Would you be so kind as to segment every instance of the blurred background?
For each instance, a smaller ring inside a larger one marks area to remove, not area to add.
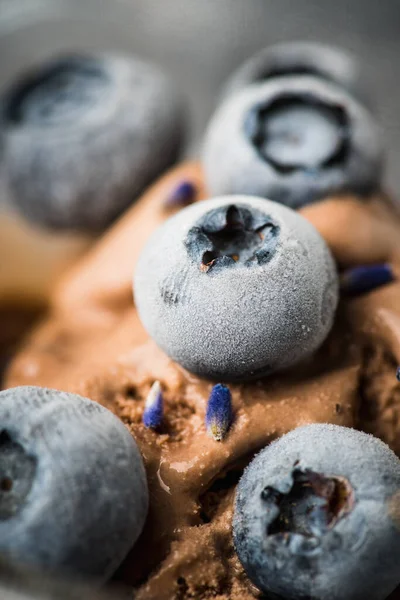
[[[125,50],[155,61],[168,70],[190,102],[192,130],[188,152],[193,154],[215,103],[221,85],[232,70],[257,49],[275,42],[300,39],[322,41],[343,47],[358,56],[363,66],[366,84],[375,100],[375,106],[384,129],[388,151],[387,183],[395,192],[400,193],[400,81],[397,75],[400,55],[400,0],[119,0],[0,0],[0,87],[4,86],[20,70],[61,50],[78,49]]]

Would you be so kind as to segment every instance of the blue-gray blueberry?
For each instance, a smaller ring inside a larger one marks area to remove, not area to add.
[[[367,196],[379,188],[382,172],[382,146],[379,128],[370,113],[342,89],[332,83],[308,75],[272,79],[264,83],[251,85],[226,100],[217,110],[210,123],[204,140],[203,161],[207,183],[211,194],[249,194],[262,196],[295,208],[311,203],[331,194],[352,193]]]
[[[31,222],[49,228],[96,232],[105,229],[143,190],[154,179],[177,159],[183,141],[184,117],[181,100],[174,85],[157,67],[134,57],[118,55],[94,54],[85,56],[64,56],[39,65],[10,86],[3,95],[0,127],[2,131],[4,172],[12,206]]]
[[[63,571],[82,576],[92,576],[103,582],[112,575],[134,544],[142,529],[147,514],[148,494],[144,465],[136,443],[122,422],[108,410],[96,403],[77,395],[36,387],[19,387],[0,392],[0,554],[24,564],[30,564],[49,571]]]
[[[286,42],[263,48],[243,63],[230,77],[224,89],[224,96],[230,95],[251,84],[263,82],[273,78],[294,75],[311,75],[338,84],[357,97],[364,98],[366,95],[358,62],[352,55],[345,51],[336,47],[315,42],[299,41],[297,42]]]
[[[398,509],[400,497],[400,460],[380,439],[353,429],[325,424],[313,424],[296,429],[269,445],[256,456],[244,473],[238,485],[233,526],[235,548],[242,563],[251,580],[266,594],[273,593],[286,600],[309,598],[316,600],[384,600],[400,582],[399,558],[400,552],[400,522]]]
[[[132,592],[127,591],[121,592],[118,586],[107,585],[107,590],[101,589],[93,581],[84,582],[70,577],[57,577],[40,569],[34,569],[5,559],[0,554],[0,600],[128,600],[132,600]]]
[[[190,371],[201,376],[222,381],[247,380],[261,377],[294,364],[318,348],[331,328],[338,298],[338,278],[333,259],[325,243],[313,226],[297,213],[279,204],[260,198],[245,196],[228,196],[200,202],[185,208],[162,224],[150,238],[139,258],[134,279],[135,302],[142,322],[150,335],[171,358]]]

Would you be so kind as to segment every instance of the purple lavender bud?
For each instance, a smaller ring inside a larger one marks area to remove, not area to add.
[[[342,276],[341,283],[341,291],[348,295],[357,295],[365,293],[391,282],[395,279],[392,267],[388,264],[377,264],[373,265],[365,265],[359,266],[346,270]]]
[[[155,428],[159,427],[162,421],[163,417],[163,397],[160,383],[159,381],[155,381],[150,390],[147,397],[145,404],[145,409],[143,415],[143,424],[148,428]]]
[[[231,398],[231,394],[229,388],[221,384],[217,384],[212,389],[208,402],[205,421],[208,434],[217,441],[222,441],[230,427],[233,419],[233,415]]]
[[[165,201],[165,208],[177,208],[191,204],[194,200],[197,192],[196,187],[192,182],[188,181],[183,181],[177,185],[167,197]]]

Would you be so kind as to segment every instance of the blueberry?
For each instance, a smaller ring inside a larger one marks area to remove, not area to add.
[[[92,576],[104,581],[114,572],[135,542],[142,529],[147,513],[148,495],[145,471],[137,445],[124,425],[108,410],[96,403],[77,395],[35,387],[18,387],[0,393],[0,554],[22,563],[31,564],[50,571],[67,571],[83,576]]]
[[[382,164],[381,142],[378,128],[371,115],[344,91],[333,84],[313,77],[300,76],[272,79],[266,83],[250,86],[223,103],[212,119],[206,134],[203,158],[206,178],[211,194],[253,194],[268,198],[295,208],[311,203],[329,194],[350,192],[366,196],[376,190],[380,183]]]
[[[265,593],[274,593],[287,600],[310,598],[314,600],[384,600],[400,581],[399,559],[400,549],[400,522],[398,509],[400,496],[400,462],[393,452],[381,441],[368,434],[336,425],[316,424],[296,429],[271,444],[259,453],[246,470],[238,485],[233,526],[235,549],[251,580]]]
[[[204,377],[224,381],[258,378],[293,364],[311,353],[321,344],[331,327],[337,302],[338,290],[337,273],[329,250],[313,226],[297,213],[276,203],[259,198],[243,196],[228,196],[197,203],[182,210],[164,223],[151,237],[139,258],[134,279],[134,294],[139,315],[147,331],[169,356],[190,371]]]
[[[232,74],[227,83],[224,90],[224,95],[227,96],[251,84],[268,80],[274,78],[291,75],[311,75],[335,83],[351,92],[357,97],[363,98],[366,94],[360,79],[360,71],[358,63],[350,54],[338,48],[320,43],[300,41],[296,42],[283,43],[264,48],[251,57]]]
[[[109,585],[107,591],[100,589],[91,580],[87,582],[73,580],[69,577],[56,577],[39,569],[34,569],[6,560],[0,556],[0,600],[125,600],[132,599],[132,592],[125,591],[120,593],[118,589]]]
[[[138,196],[149,183],[177,159],[183,136],[183,119],[181,103],[171,82],[154,66],[136,58],[102,54],[87,56],[65,56],[40,65],[11,86],[4,94],[1,127],[3,132],[5,176],[10,190],[10,202],[23,216],[34,223],[51,228],[95,232],[103,230]]]

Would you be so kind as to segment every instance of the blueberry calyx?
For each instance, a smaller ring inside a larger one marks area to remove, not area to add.
[[[32,457],[27,455],[23,447],[12,439],[11,435],[5,429],[0,432],[0,521],[4,521],[16,515],[23,506],[26,498],[30,491],[34,481],[36,468],[36,460]]]
[[[279,511],[277,515],[268,526],[267,535],[276,535],[289,534],[300,535],[307,538],[319,538],[339,520],[351,511],[354,504],[354,493],[350,484],[345,478],[336,476],[326,476],[307,469],[303,471],[299,469],[295,469],[292,474],[293,482],[287,494],[268,486],[261,492],[261,498],[270,508],[277,507]]]
[[[278,241],[279,233],[279,227],[270,217],[259,210],[241,205],[232,204],[227,206],[222,206],[208,212],[190,229],[184,242],[187,252],[193,261],[200,264],[200,270],[204,272],[216,271],[225,268],[240,266],[250,267],[255,264],[260,265],[267,263],[274,255]]]
[[[327,73],[323,73],[317,68],[311,65],[301,64],[297,65],[287,64],[281,64],[283,65],[278,65],[261,70],[257,75],[254,81],[257,83],[262,82],[268,79],[292,76],[312,76],[320,78],[330,82],[331,80]]]
[[[108,79],[106,73],[96,61],[90,57],[70,56],[58,60],[26,77],[11,90],[5,104],[5,116],[7,121],[15,126],[27,123],[37,126],[56,126],[60,121],[64,124],[69,121],[74,122],[79,111],[85,108],[89,110],[101,100],[103,102],[108,83]]]
[[[333,167],[344,163],[348,154],[350,138],[350,128],[347,115],[343,107],[336,104],[331,104],[309,94],[298,93],[294,94],[284,94],[266,104],[264,103],[254,107],[248,112],[244,126],[246,135],[255,148],[258,154],[278,172],[285,174],[298,170],[310,171]]]

